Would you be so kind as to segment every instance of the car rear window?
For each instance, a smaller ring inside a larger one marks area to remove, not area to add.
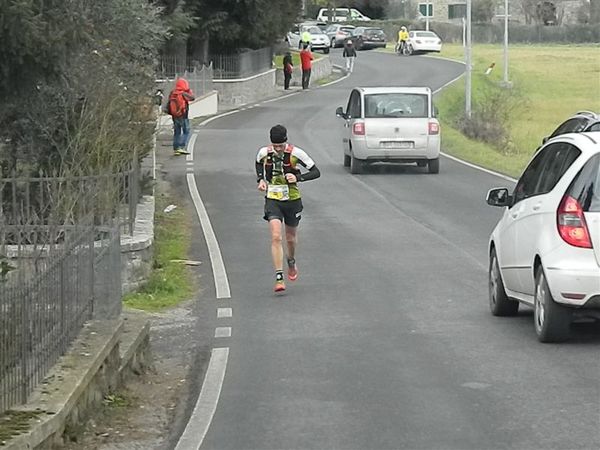
[[[600,154],[594,156],[586,163],[572,183],[568,190],[569,195],[578,200],[584,212],[600,212]]]
[[[349,13],[349,11],[345,10],[335,10],[333,15],[336,17],[347,17]],[[329,10],[326,10],[322,12],[321,15],[325,17],[329,17]]]
[[[388,94],[371,94],[365,96],[365,118],[390,117],[410,117],[414,118],[425,117],[429,117],[427,99],[427,95],[419,94],[412,94],[390,93]]]
[[[381,94],[371,94],[365,96],[365,118],[428,118],[428,96],[421,94],[399,93],[383,93]]]
[[[424,37],[437,38],[438,36],[432,32],[415,32],[415,36],[418,37]]]
[[[365,31],[365,35],[368,36],[380,36],[384,35],[384,32],[382,30],[378,29],[368,29],[366,30]]]

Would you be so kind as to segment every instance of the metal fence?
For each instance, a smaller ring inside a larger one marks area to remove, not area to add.
[[[215,79],[235,79],[244,78],[262,73],[273,68],[273,49],[269,47],[256,50],[250,50],[245,52],[225,55],[211,55],[210,59],[212,61]]]
[[[132,232],[139,192],[139,167],[135,164],[121,173],[78,177],[0,178],[0,413],[17,404],[25,402],[27,397],[78,334],[86,320],[95,317],[117,317],[121,310],[121,267],[120,238],[121,230]]]
[[[213,90],[213,69],[212,64],[204,65],[192,60],[183,60],[178,57],[175,56],[171,57],[162,57],[157,73],[157,83],[162,90],[166,93],[170,92],[174,87],[175,81],[178,77],[183,77],[189,82],[190,86],[196,97],[200,97]]]

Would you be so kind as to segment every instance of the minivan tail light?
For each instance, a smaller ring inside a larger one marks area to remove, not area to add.
[[[588,248],[592,248],[592,245],[588,229],[581,206],[577,200],[569,195],[565,195],[562,200],[557,211],[557,225],[560,236],[565,242],[575,247]]]
[[[439,123],[435,122],[429,122],[428,127],[428,134],[431,135],[435,135],[439,134],[439,130],[440,128]]]
[[[363,136],[365,135],[365,124],[362,122],[358,122],[353,124],[353,128],[352,131],[354,135],[358,135]]]

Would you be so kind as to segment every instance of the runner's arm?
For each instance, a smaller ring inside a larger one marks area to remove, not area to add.
[[[293,155],[298,159],[298,163],[304,167],[307,168],[308,172],[296,174],[297,180],[301,182],[306,181],[313,180],[320,177],[320,172],[316,165],[310,156],[303,150],[297,147],[295,147],[293,151]]]
[[[301,182],[313,180],[320,177],[320,172],[316,165],[314,165],[307,171],[309,172],[302,173],[296,178]]]

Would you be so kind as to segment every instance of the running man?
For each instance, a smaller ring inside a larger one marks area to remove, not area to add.
[[[285,223],[285,239],[287,246],[287,257],[288,279],[294,282],[298,277],[298,270],[295,259],[297,243],[297,230],[303,208],[298,183],[315,179],[320,176],[320,172],[311,158],[304,150],[291,144],[287,143],[287,129],[281,125],[274,125],[270,131],[270,137],[271,145],[260,148],[257,154],[255,163],[259,191],[266,192],[263,218],[269,222],[271,238],[271,249],[272,261],[275,272],[275,279],[274,292],[285,291],[285,285],[283,271],[283,245],[282,224]],[[298,169],[298,164],[309,170],[303,173]]]

